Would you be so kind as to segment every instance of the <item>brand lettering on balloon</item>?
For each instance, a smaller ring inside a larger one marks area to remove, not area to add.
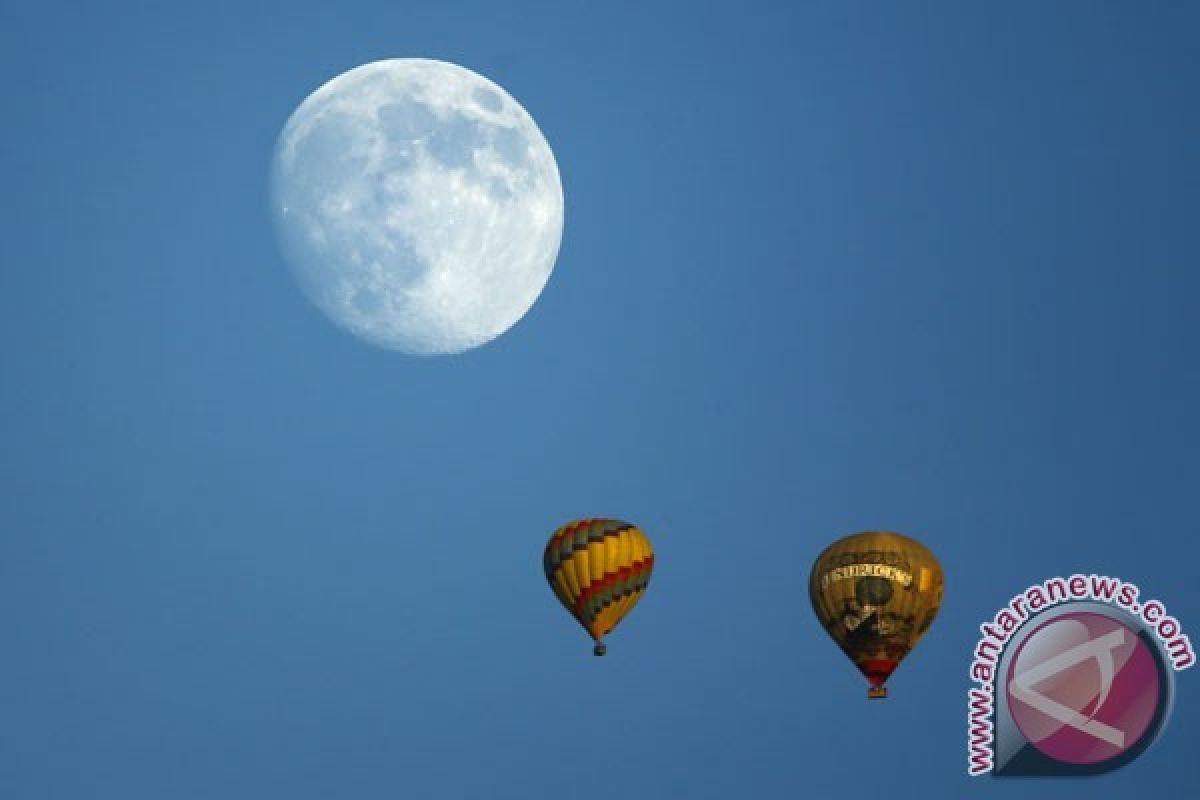
[[[857,564],[849,566],[835,568],[822,576],[821,583],[822,588],[828,587],[832,583],[839,581],[864,577],[881,577],[895,582],[906,588],[913,582],[913,576],[909,573],[896,567],[880,564]]]

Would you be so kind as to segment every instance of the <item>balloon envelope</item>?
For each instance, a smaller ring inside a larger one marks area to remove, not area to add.
[[[564,525],[551,536],[544,553],[544,570],[551,587],[560,601],[596,642],[595,655],[603,655],[606,649],[602,640],[639,601],[647,586],[654,564],[654,554],[649,539],[634,525],[614,519],[582,519]]]
[[[869,697],[886,697],[884,683],[932,624],[942,601],[944,576],[934,555],[920,542],[898,533],[873,531],[855,534],[842,538],[825,549],[814,563],[810,576],[810,597],[815,613],[829,635],[865,676],[870,684]]]

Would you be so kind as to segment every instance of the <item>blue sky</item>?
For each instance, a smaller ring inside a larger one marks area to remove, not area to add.
[[[1015,592],[1049,575],[1095,570],[1137,582],[1200,636],[1196,567],[1197,325],[1200,182],[1200,10],[1190,4],[769,4],[428,3],[209,3],[187,9],[115,3],[89,10],[30,4],[0,11],[1,174],[0,381],[0,792],[7,798],[598,798],[635,790],[645,797],[831,797],[848,789],[894,797],[1183,795],[1199,780],[1200,688],[1190,671],[1180,674],[1175,714],[1161,742],[1123,771],[1084,782],[966,781],[965,696],[976,627]],[[567,205],[559,265],[531,313],[498,341],[456,358],[418,359],[371,348],[332,327],[296,289],[272,238],[265,183],[273,141],[296,104],[332,75],[386,56],[459,62],[502,84],[535,117],[558,157]],[[839,535],[882,526],[915,535],[937,552],[947,573],[947,603],[929,635],[893,678],[888,702],[867,704],[860,678],[814,623],[804,587],[812,558]],[[591,514],[637,521],[660,553],[651,590],[599,660],[543,582],[540,550],[557,524]]]

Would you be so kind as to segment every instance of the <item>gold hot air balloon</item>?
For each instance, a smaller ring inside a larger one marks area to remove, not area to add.
[[[551,536],[544,553],[544,570],[551,587],[561,602],[595,641],[594,654],[601,657],[607,651],[603,639],[639,601],[647,586],[654,565],[654,554],[649,540],[641,530],[628,523],[611,519],[584,519],[565,524]]]
[[[826,548],[814,563],[810,577],[810,597],[815,613],[827,632],[870,682],[868,697],[881,698],[888,696],[884,683],[932,624],[942,601],[944,580],[941,568],[933,554],[918,541],[894,532],[863,532],[844,537]]]

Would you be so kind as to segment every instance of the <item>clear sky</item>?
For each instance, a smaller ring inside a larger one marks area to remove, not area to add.
[[[1085,782],[966,781],[965,693],[976,628],[1015,592],[1047,576],[1080,570],[1120,575],[1159,597],[1200,641],[1197,547],[1200,237],[1200,6],[1188,3],[628,3],[295,2],[272,4],[7,4],[1,12],[0,198],[0,792],[6,800],[318,798],[751,798],[1188,795],[1200,779],[1200,677],[1180,673],[1175,714],[1160,743],[1123,771]],[[566,197],[566,228],[557,267],[537,305],[510,333],[464,356],[420,360],[370,347],[336,329],[303,299],[274,244],[265,188],[272,143],[305,95],[341,71],[388,56],[456,61],[504,85],[536,119],[557,155]],[[929,635],[893,677],[888,701],[867,703],[862,679],[817,627],[805,591],[810,562],[831,539],[868,527],[904,530],[934,549],[947,572],[946,606]],[[545,586],[540,552],[556,525],[589,514],[629,519],[648,531],[660,555],[649,593],[598,658]]]

